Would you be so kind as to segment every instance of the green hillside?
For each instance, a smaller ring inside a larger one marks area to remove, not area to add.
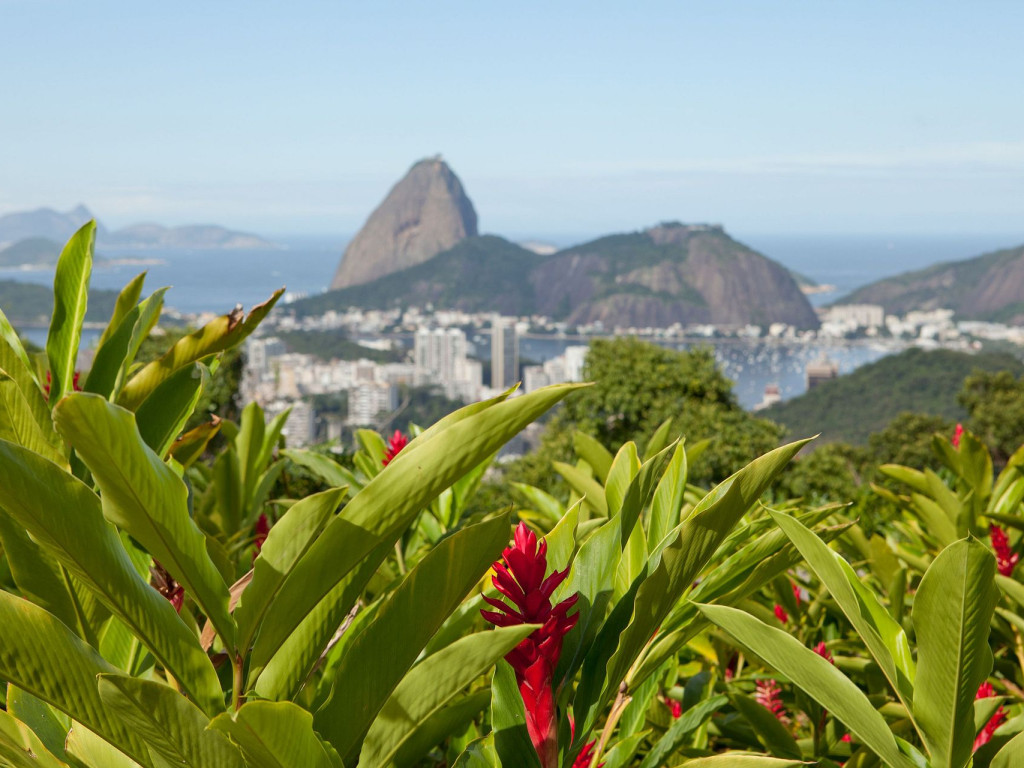
[[[319,314],[331,309],[355,306],[365,309],[382,309],[415,305],[422,307],[429,303],[435,306],[472,312],[481,311],[494,311],[506,314],[528,314],[533,311],[534,297],[528,276],[531,269],[545,258],[497,236],[480,236],[465,239],[452,248],[422,263],[377,279],[369,283],[329,292],[300,301],[292,305],[301,314]]]
[[[44,266],[51,266],[56,264],[62,248],[57,242],[42,237],[34,237],[18,241],[0,251],[0,267],[15,267],[23,265]]]
[[[47,323],[52,309],[52,288],[48,286],[0,279],[0,309],[16,327],[23,324]],[[118,295],[118,291],[106,290],[92,290],[89,294],[86,322],[105,322],[110,318]]]
[[[1007,370],[1018,376],[1024,373],[1024,363],[1008,353],[989,353],[971,354],[947,350],[928,351],[911,349],[864,366],[845,376],[823,383],[803,395],[765,410],[760,414],[786,427],[791,435],[821,434],[821,442],[840,441],[864,445],[871,433],[880,431],[900,413],[911,412],[939,416],[952,420],[963,420],[967,414],[956,400],[964,379],[976,369],[991,371]]]

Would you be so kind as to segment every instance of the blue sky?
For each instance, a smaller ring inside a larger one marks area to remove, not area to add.
[[[82,201],[110,226],[150,219],[170,224],[212,222],[268,233],[343,233],[353,231],[413,161],[441,151],[464,181],[485,231],[537,236],[635,229],[663,219],[723,222],[731,231],[777,233],[982,232],[1024,236],[1024,2],[600,2],[234,2],[144,3],[48,0],[0,0],[0,213],[45,205],[66,209]]]

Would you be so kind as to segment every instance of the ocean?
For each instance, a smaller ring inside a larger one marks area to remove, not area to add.
[[[95,288],[119,289],[139,271],[148,270],[148,290],[169,284],[166,305],[185,313],[208,311],[226,312],[240,302],[246,309],[268,297],[276,289],[285,286],[290,294],[315,294],[327,289],[348,237],[280,237],[281,249],[235,251],[178,249],[127,253],[99,251],[112,260],[135,255],[160,262],[151,266],[124,265],[97,266],[91,282]],[[817,282],[836,286],[836,292],[811,296],[816,305],[834,301],[855,288],[875,280],[942,261],[968,258],[1024,242],[1024,233],[1018,239],[989,235],[923,236],[899,235],[737,235],[738,240]],[[820,345],[753,344],[720,344],[715,351],[727,375],[735,381],[738,398],[748,408],[759,402],[766,384],[778,384],[787,399],[803,391],[803,372],[805,364],[825,353],[846,372],[891,352],[891,348],[872,343],[824,347]],[[0,278],[51,285],[53,270],[29,271],[1,269]],[[565,343],[548,348],[539,340],[535,348],[525,339],[522,357],[541,361],[558,353]],[[45,342],[44,329],[30,329],[28,334],[36,343]],[[549,238],[561,246],[571,243],[564,238]],[[94,332],[82,341],[87,343],[96,338]]]

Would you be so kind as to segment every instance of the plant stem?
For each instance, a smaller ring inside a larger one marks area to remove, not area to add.
[[[628,693],[628,686],[624,681],[620,686],[619,691],[595,749],[589,768],[597,768],[605,748],[615,728],[625,709],[633,698]]]
[[[401,575],[405,575],[407,571],[401,547],[401,540],[395,542],[395,551],[398,569]]]
[[[243,660],[240,654],[236,654],[233,659],[233,676],[232,699],[232,708],[237,711],[244,702],[242,695],[244,665]]]

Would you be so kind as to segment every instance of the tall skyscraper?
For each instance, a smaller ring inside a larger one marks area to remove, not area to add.
[[[491,353],[492,357],[491,386],[496,389],[507,389],[519,380],[519,352],[514,320],[495,315],[492,321],[492,342]]]

